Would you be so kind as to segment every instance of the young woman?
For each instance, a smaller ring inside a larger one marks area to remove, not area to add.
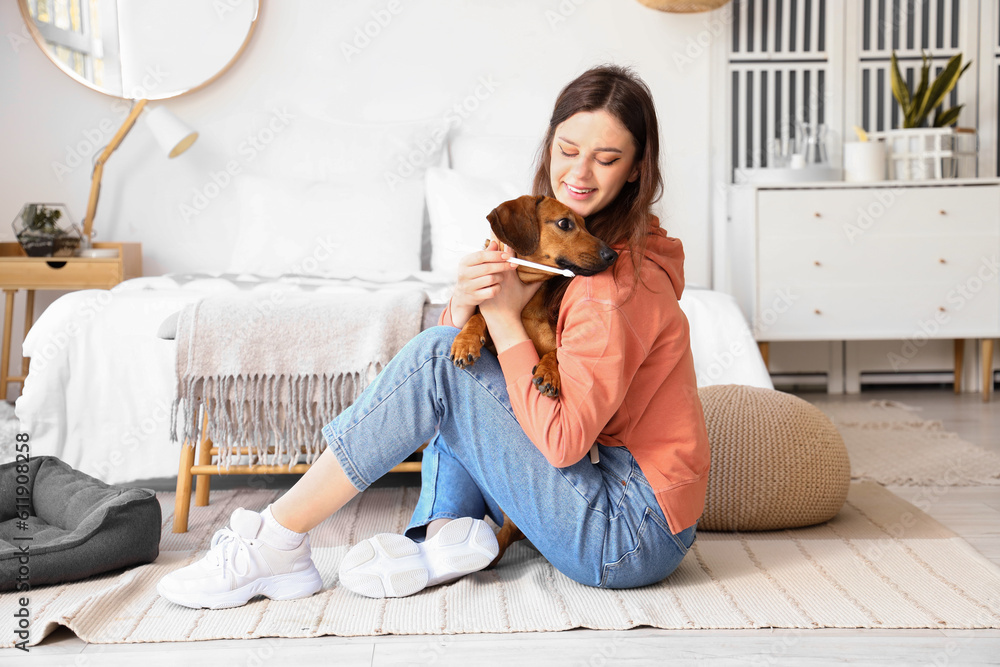
[[[323,588],[311,558],[307,533],[427,441],[423,454],[421,495],[404,535],[379,534],[354,546],[341,563],[340,584],[369,597],[404,596],[486,567],[497,553],[497,542],[484,516],[501,523],[504,511],[545,558],[566,576],[589,586],[624,588],[659,582],[676,568],[691,547],[704,506],[710,458],[685,317],[678,304],[684,285],[682,243],[666,234],[649,210],[662,192],[657,121],[650,93],[644,83],[625,68],[604,65],[585,72],[560,93],[550,120],[533,185],[534,194],[554,197],[585,218],[588,230],[621,254],[611,269],[596,275],[524,285],[495,244],[461,259],[456,288],[438,324],[411,339],[351,406],[323,428],[328,448],[290,490],[260,513],[238,508],[202,560],[164,576],[157,589],[165,598],[186,606],[218,608],[241,605],[259,593],[278,600],[305,597]],[[561,388],[558,400],[543,396],[531,382],[538,355],[521,322],[520,312],[542,284],[548,285],[547,304],[557,335]],[[468,369],[457,369],[450,356],[453,338],[478,306],[486,320],[498,354],[486,352]]]

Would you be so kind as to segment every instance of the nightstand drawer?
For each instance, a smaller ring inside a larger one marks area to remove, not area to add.
[[[858,238],[853,244],[842,238],[788,237],[766,237],[759,240],[758,284],[765,290],[770,283],[824,285],[843,285],[862,284],[876,289],[884,284],[915,283],[931,283],[955,286],[980,273],[991,276],[994,283],[998,281],[996,264],[1000,259],[1000,233],[977,235],[902,236],[870,235]]]
[[[61,261],[54,259],[47,262],[9,260],[0,264],[0,287],[16,286],[23,289],[66,289],[109,288],[122,281],[122,264],[117,258],[101,259],[84,259],[71,257]]]
[[[862,283],[851,285],[808,285],[792,281],[761,284],[753,324],[758,340],[847,340],[933,338],[969,338],[992,337],[1000,328],[1000,286],[994,273],[991,280],[978,280],[974,275],[957,285],[925,282],[881,285],[875,289]]]
[[[758,234],[760,238],[808,235],[832,240],[841,239],[849,243],[868,237],[908,235],[975,235],[1000,233],[998,218],[1000,211],[1000,185],[972,186],[958,188],[916,187],[838,189],[766,190],[758,191]]]
[[[0,242],[0,289],[52,290],[108,289],[127,279],[142,276],[141,244],[105,242],[93,244],[98,249],[118,249],[118,257],[107,258],[51,257],[26,257],[17,243]]]

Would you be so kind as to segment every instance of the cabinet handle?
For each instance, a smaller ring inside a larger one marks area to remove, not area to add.
[[[820,218],[821,216],[820,212],[815,212],[813,217]]]
[[[815,267],[816,266],[821,266],[821,265],[820,261],[816,260],[814,262]]]
[[[941,312],[945,312],[946,310],[946,308],[942,306],[939,306],[939,311]]]
[[[940,258],[939,261],[939,263],[944,264],[946,263],[946,260],[944,258]]]
[[[939,214],[942,215],[946,215],[946,211],[942,209],[940,211],[939,209]]]
[[[815,314],[820,315],[821,313],[820,309],[815,309],[814,312]]]

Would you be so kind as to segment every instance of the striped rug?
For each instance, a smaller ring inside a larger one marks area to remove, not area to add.
[[[840,514],[825,524],[799,529],[751,533],[701,532],[678,570],[657,585],[632,590],[602,590],[578,585],[555,570],[527,542],[516,543],[497,567],[402,599],[377,600],[361,597],[338,586],[336,571],[350,545],[379,532],[401,532],[416,501],[418,488],[371,488],[311,533],[315,561],[324,578],[324,590],[307,600],[275,602],[259,598],[240,608],[211,611],[179,607],[157,596],[154,584],[166,573],[200,558],[214,530],[224,525],[235,507],[262,509],[282,492],[246,489],[213,492],[211,507],[192,507],[189,533],[176,535],[170,532],[174,494],[159,494],[164,517],[160,556],[154,563],[68,585],[39,588],[31,592],[32,645],[61,624],[91,643],[157,642],[260,637],[358,636],[392,634],[502,633],[568,630],[576,627],[621,630],[644,625],[667,629],[793,628],[1000,628],[1000,570],[962,539],[917,508],[873,482],[855,482]],[[14,609],[13,595],[0,596],[0,609]]]
[[[923,419],[920,408],[891,400],[872,400],[867,402],[852,401],[841,403],[829,401],[810,401],[831,419],[844,439],[849,454],[852,480],[868,480],[891,486],[955,486],[1000,485],[1000,453],[988,450],[962,439],[959,435],[945,430],[942,421]]]

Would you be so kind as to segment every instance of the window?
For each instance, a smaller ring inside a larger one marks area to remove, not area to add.
[[[57,58],[71,70],[85,80],[101,85],[104,77],[104,65],[100,39],[93,39],[92,35],[100,35],[98,4],[100,0],[28,0],[29,13],[36,19],[36,24],[42,36],[51,47]]]

